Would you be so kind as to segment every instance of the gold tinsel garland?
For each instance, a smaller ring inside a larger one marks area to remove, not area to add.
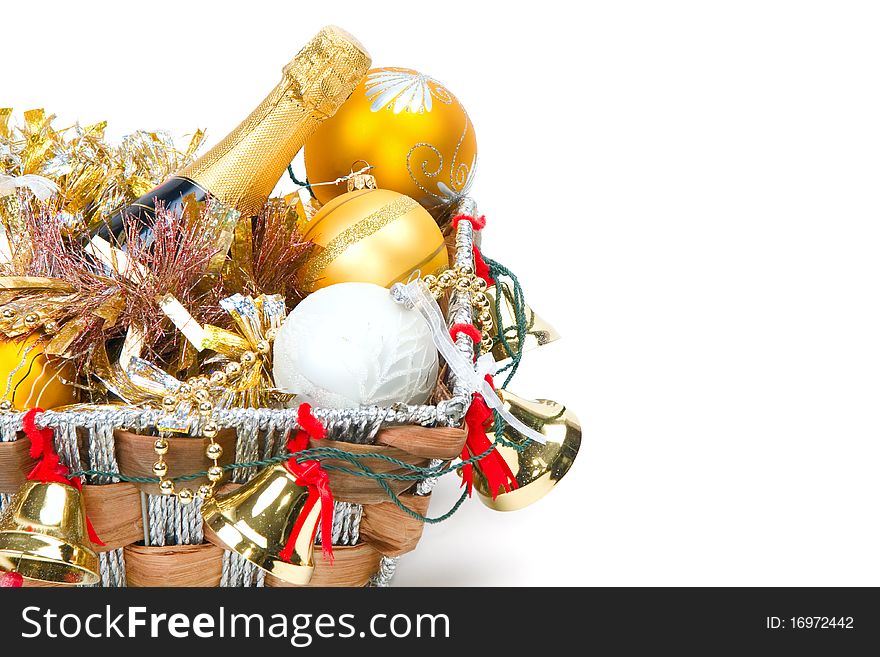
[[[132,403],[161,404],[189,387],[180,381],[202,381],[216,406],[267,404],[272,387],[266,342],[300,294],[290,283],[310,247],[299,236],[305,210],[294,200],[271,199],[254,221],[240,219],[237,212],[213,200],[198,202],[191,198],[175,213],[158,206],[151,242],[142,242],[132,230],[125,253],[100,240],[88,242],[87,230],[149,191],[192,160],[205,134],[197,130],[185,150],[178,150],[168,133],[138,131],[111,145],[104,140],[105,122],[57,130],[44,110],[25,111],[23,125],[12,125],[10,109],[0,109],[0,175],[11,181],[40,175],[58,187],[47,203],[25,186],[0,196],[0,234],[6,238],[0,265],[0,331],[7,339],[38,333],[48,356],[74,361],[91,403],[119,399]],[[201,343],[181,327],[181,316],[187,325],[201,327],[211,338]],[[234,374],[235,385],[227,384],[227,371]],[[186,394],[178,402],[187,406]]]
[[[84,126],[77,123],[67,128],[56,128],[56,116],[41,109],[24,110],[22,124],[12,122],[12,108],[0,108],[0,173],[16,176],[31,174],[44,176],[58,185],[61,205],[58,209],[70,217],[79,219],[88,228],[94,227],[114,210],[123,207],[144,194],[174,172],[192,162],[197,151],[204,141],[205,133],[200,129],[193,133],[187,146],[180,150],[166,131],[137,131],[125,137],[117,145],[105,141],[106,121]],[[0,209],[0,216],[9,230],[10,213]]]

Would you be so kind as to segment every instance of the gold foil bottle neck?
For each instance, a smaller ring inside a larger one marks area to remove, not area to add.
[[[195,182],[224,204],[235,208],[245,216],[258,214],[286,168],[311,134],[324,120],[332,116],[353,91],[370,68],[371,58],[362,45],[353,37],[337,26],[324,27],[284,68],[282,80],[253,112],[234,130],[203,156],[177,174]]]
[[[371,59],[365,48],[354,36],[337,26],[326,26],[283,68],[284,77],[289,80],[291,93],[295,95],[322,120],[331,117],[345,101],[364,77],[371,63]],[[348,66],[333,65],[336,62],[350,62]]]

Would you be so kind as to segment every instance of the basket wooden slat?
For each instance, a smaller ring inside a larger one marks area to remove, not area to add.
[[[18,440],[10,442],[0,442],[0,493],[14,494],[26,480],[26,476],[37,463],[29,456],[30,441],[21,434]]]
[[[336,500],[365,504],[375,504],[387,501],[388,497],[387,492],[377,481],[367,477],[333,470],[328,470],[331,489]],[[368,445],[339,442],[324,439],[310,442],[310,447],[323,447],[334,448],[357,454],[377,453],[421,467],[428,466],[429,458],[415,456],[398,448],[372,444]],[[401,474],[411,474],[411,472],[398,467],[394,464],[380,459],[360,459],[360,462],[375,472]],[[413,486],[417,482],[410,480],[385,480],[397,495]],[[357,470],[357,466],[342,460],[330,458],[322,460],[323,465],[339,466]]]
[[[94,546],[97,551],[103,552],[119,548],[143,540],[144,535],[140,493],[136,487],[127,483],[83,486],[83,496],[87,514],[104,546]]]
[[[221,579],[223,550],[209,542],[201,545],[176,545],[159,547],[155,546],[130,545],[125,548],[124,554],[128,587],[218,587]]]
[[[369,580],[378,570],[382,554],[366,542],[353,546],[337,546],[333,548],[334,562],[332,566],[322,558],[320,546],[315,546],[313,557],[315,568],[312,578],[307,587],[361,587],[367,584]],[[267,575],[265,581],[266,587],[298,587],[281,580],[271,575]]]
[[[467,437],[466,431],[460,428],[448,427],[440,427],[432,428],[417,426],[396,426],[381,430],[377,435],[377,444],[395,447],[415,456],[442,459],[451,459],[459,456]]]
[[[424,524],[403,511],[396,505],[390,502],[365,506],[360,526],[360,537],[388,556],[399,556],[415,549],[422,535]],[[400,499],[409,508],[422,515],[427,515],[431,496],[402,495]]]
[[[118,429],[114,432],[117,462],[122,473],[129,476],[153,477],[152,466],[157,459],[153,447],[156,437],[141,435]],[[213,464],[205,455],[205,449],[210,443],[210,439],[195,437],[173,437],[167,439],[169,443],[169,450],[165,458],[168,465],[168,478],[205,471]],[[219,461],[223,465],[234,462],[236,434],[235,429],[223,429],[217,436],[215,441],[223,447],[223,454]],[[159,494],[158,484],[136,484],[139,489],[151,494]],[[208,483],[206,477],[186,482],[186,486],[194,489],[203,483]]]

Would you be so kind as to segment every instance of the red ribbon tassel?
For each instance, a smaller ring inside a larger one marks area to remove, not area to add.
[[[492,447],[492,443],[486,435],[486,431],[492,424],[493,414],[481,394],[476,394],[468,411],[465,416],[465,422],[467,429],[467,439],[461,455],[463,460],[482,454]],[[509,492],[517,488],[518,484],[510,468],[497,449],[493,449],[490,453],[481,460],[476,462],[476,466],[485,478],[493,499],[497,497],[500,491]],[[462,486],[467,486],[468,495],[472,495],[473,479],[473,465],[467,465],[462,468]]]
[[[54,446],[54,431],[49,427],[40,429],[36,426],[35,417],[38,413],[45,412],[40,408],[32,408],[25,414],[22,424],[23,430],[30,441],[30,456],[38,461],[36,465],[27,476],[28,480],[46,483],[57,483],[71,486],[78,490],[82,491],[82,480],[78,477],[68,477],[70,471],[68,467],[61,463]],[[95,546],[104,546],[94,529],[88,516],[86,522],[89,539]]]
[[[323,556],[332,565],[334,560],[332,548],[332,534],[334,502],[328,476],[318,460],[311,460],[299,463],[295,459],[296,453],[308,448],[309,438],[317,440],[325,437],[327,429],[312,415],[310,404],[301,404],[298,409],[298,423],[301,428],[296,435],[288,440],[287,449],[293,456],[285,462],[285,468],[296,477],[297,485],[308,487],[309,491],[306,502],[298,517],[284,548],[279,555],[281,559],[289,563],[293,556],[296,542],[304,525],[314,506],[319,500],[321,505],[321,535]],[[309,541],[314,542],[314,532]]]

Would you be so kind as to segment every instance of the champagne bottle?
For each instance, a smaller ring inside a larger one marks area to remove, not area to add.
[[[116,213],[95,232],[102,237],[120,244],[125,242],[126,226],[133,221],[138,222],[142,236],[148,237],[154,219],[157,201],[169,209],[178,206],[186,196],[193,195],[197,201],[209,196],[229,207],[237,209],[243,216],[253,216],[259,212],[287,167],[308,137],[324,120],[332,116],[353,91],[370,67],[371,59],[363,46],[352,36],[338,27],[329,26],[322,29],[283,69],[282,80],[243,122],[208,152],[127,207]]]

